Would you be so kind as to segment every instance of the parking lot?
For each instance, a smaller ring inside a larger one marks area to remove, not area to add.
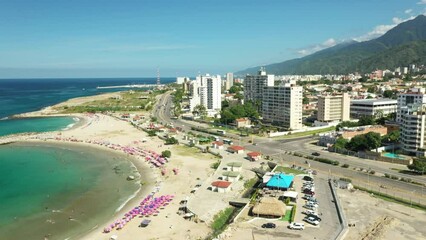
[[[326,176],[320,174],[314,177],[315,189],[315,197],[319,204],[318,208],[316,210],[322,220],[319,225],[315,226],[302,220],[307,216],[301,212],[309,210],[303,207],[306,201],[302,198],[304,195],[301,190],[304,180],[302,180],[303,175],[299,175],[294,178],[294,188],[299,194],[297,201],[297,209],[295,218],[295,222],[303,223],[306,229],[302,230],[292,230],[287,227],[291,224],[285,221],[264,219],[255,219],[248,222],[238,223],[238,228],[234,229],[231,239],[257,239],[329,239],[337,235],[340,229],[340,224],[338,219],[337,212],[332,197],[331,191],[328,185],[328,180]],[[261,225],[269,222],[276,224],[276,228],[268,229],[261,228]]]

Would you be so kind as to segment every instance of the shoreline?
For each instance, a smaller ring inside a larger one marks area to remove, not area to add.
[[[90,148],[96,150],[100,150],[104,152],[110,152],[123,157],[130,163],[132,168],[136,171],[138,176],[134,181],[139,181],[139,188],[131,195],[121,205],[117,207],[113,215],[102,221],[88,231],[84,232],[72,237],[68,237],[67,239],[91,239],[90,236],[95,235],[103,231],[103,226],[106,226],[116,218],[122,216],[129,211],[141,201],[145,196],[152,194],[155,190],[156,185],[160,180],[157,173],[145,162],[140,161],[137,157],[124,153],[118,150],[114,150],[107,147],[89,143],[81,142],[75,142],[51,140],[51,139],[46,140],[34,138],[40,136],[40,135],[51,134],[64,131],[69,131],[80,128],[88,122],[83,116],[73,116],[81,119],[78,124],[69,129],[51,132],[33,133],[23,133],[1,136],[0,138],[18,137],[22,137],[25,139],[20,139],[13,141],[0,144],[3,145],[24,143],[29,145],[42,143],[60,147],[61,146],[81,146]],[[45,117],[56,117],[54,116],[42,116]]]
[[[202,221],[188,221],[176,213],[180,206],[180,200],[188,198],[190,192],[193,187],[208,176],[211,170],[210,166],[213,160],[198,156],[189,156],[174,146],[164,145],[164,142],[156,137],[149,137],[147,133],[136,128],[128,123],[113,116],[101,114],[85,114],[81,113],[73,114],[59,114],[53,110],[51,106],[34,112],[18,115],[23,118],[34,117],[56,117],[60,116],[77,117],[81,120],[70,129],[38,133],[11,135],[0,137],[0,141],[7,139],[16,142],[47,142],[51,143],[58,142],[64,144],[80,144],[103,151],[112,151],[124,154],[141,177],[141,183],[140,190],[128,201],[117,207],[118,211],[104,221],[100,221],[90,231],[82,233],[71,239],[93,240],[91,239],[109,240],[111,235],[119,235],[119,239],[135,239],[136,235],[143,234],[146,238],[171,239],[169,236],[174,236],[172,239],[197,239],[204,238],[211,230],[209,226]],[[153,221],[148,228],[142,229],[138,227],[141,220],[147,217],[136,218],[128,223],[123,230],[114,230],[107,234],[103,233],[104,228],[108,226],[117,218],[121,218],[141,202],[143,198],[155,192],[155,197],[170,195],[177,197],[157,214],[148,218]],[[118,144],[125,147],[136,147],[144,151],[151,151],[158,154],[165,150],[171,150],[176,149],[171,160],[160,167],[154,165],[141,156],[132,156],[123,152],[123,150],[114,150],[104,145],[105,141],[109,144]],[[148,117],[150,112],[137,113]],[[66,100],[66,104],[72,103],[74,99]],[[173,173],[175,169],[179,169],[179,174]],[[167,174],[163,175],[161,170],[167,170]],[[77,98],[76,103],[81,102],[81,98]],[[91,99],[84,96],[85,101]]]

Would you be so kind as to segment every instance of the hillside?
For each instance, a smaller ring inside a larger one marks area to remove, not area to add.
[[[403,65],[404,66],[410,63],[417,63],[424,62],[426,47],[423,41],[426,41],[426,16],[420,15],[414,19],[400,24],[395,27],[379,38],[363,42],[346,42],[301,58],[286,61],[265,66],[268,73],[279,74],[345,74],[349,72],[367,72],[377,68],[392,68]],[[253,74],[257,72],[260,67],[253,67],[236,73],[239,74]]]

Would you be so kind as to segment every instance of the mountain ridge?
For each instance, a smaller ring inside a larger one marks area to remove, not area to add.
[[[265,66],[268,73],[280,75],[289,74],[346,74],[352,72],[359,72],[364,73],[376,69],[379,65],[375,66],[374,60],[380,59],[380,67],[385,68],[390,68],[395,67],[394,63],[401,63],[398,59],[398,54],[403,54],[403,48],[399,48],[404,45],[406,49],[411,49],[408,55],[403,58],[408,61],[402,65],[413,63],[422,63],[426,57],[423,50],[426,46],[421,42],[426,40],[426,16],[420,15],[413,19],[399,24],[378,38],[362,42],[351,41],[342,43],[326,49],[321,50],[310,55],[281,62],[270,64]],[[253,74],[257,72],[260,66],[258,66],[240,71],[236,73],[238,75],[247,74]],[[393,55],[393,48],[397,49]],[[385,54],[387,59],[382,59]],[[412,52],[414,48],[418,52]]]

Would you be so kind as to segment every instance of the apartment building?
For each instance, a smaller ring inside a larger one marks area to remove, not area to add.
[[[350,116],[357,118],[365,116],[375,117],[375,118],[388,115],[397,112],[397,100],[391,99],[365,99],[361,100],[351,100],[350,107]]]
[[[350,120],[350,99],[348,93],[344,93],[341,95],[332,95],[322,96],[318,97],[318,105],[317,120],[322,122],[339,121],[346,121]]]
[[[287,84],[283,86],[265,86],[262,91],[263,92],[262,101],[262,111],[263,121],[278,125],[293,130],[300,129],[303,127],[302,122],[302,100],[303,96],[302,93],[303,89],[301,86],[297,86],[293,84]]]
[[[399,94],[398,96],[397,103],[398,107],[396,117],[396,121],[401,124],[403,115],[407,113],[412,106],[420,106],[426,104],[426,92],[424,88],[411,88],[405,93]]]
[[[190,101],[189,99],[191,113],[197,105],[202,105],[206,107],[209,116],[212,116],[221,110],[221,78],[219,75],[215,76],[211,76],[207,74],[205,75],[196,76],[196,80],[191,81],[189,89],[189,95]]]
[[[426,105],[413,105],[404,109],[404,113],[401,115],[400,122],[400,127],[401,131],[400,140],[403,150],[406,154],[420,156],[425,156],[426,154],[425,138],[426,118]]]
[[[400,137],[400,141],[402,145],[402,149],[406,154],[420,156],[425,156],[426,152],[425,147],[426,110],[426,92],[424,88],[410,88],[406,93],[402,93],[398,95],[398,106],[396,120],[400,125],[401,134]]]
[[[233,73],[227,73],[226,75],[226,79],[225,90],[229,90],[233,85],[234,81],[234,78]]]
[[[245,102],[250,101],[256,102],[261,101],[262,101],[262,98],[264,87],[274,86],[274,75],[267,75],[265,69],[262,67],[258,73],[258,75],[247,75],[244,80],[244,98]]]

